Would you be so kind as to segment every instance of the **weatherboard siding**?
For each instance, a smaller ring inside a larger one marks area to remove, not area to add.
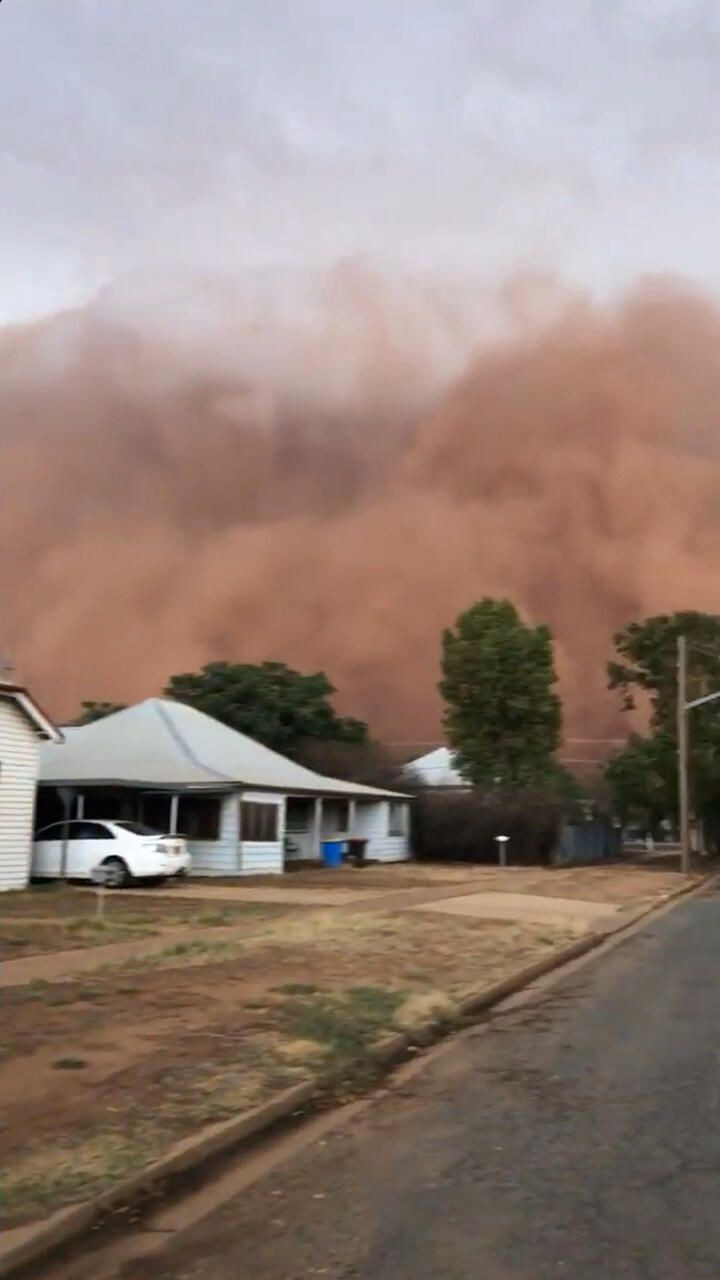
[[[284,870],[285,804],[285,797],[267,792],[244,792],[241,797],[242,802],[265,804],[275,803],[278,808],[278,839],[272,842],[258,841],[241,841],[241,850],[240,863],[242,875],[275,874],[282,874]]]
[[[221,802],[220,831],[218,840],[189,841],[188,846],[191,857],[191,874],[201,876],[231,876],[240,874],[239,817],[239,793],[224,797]]]
[[[282,842],[243,842],[241,857],[241,875],[282,874],[284,870],[284,855]]]
[[[353,833],[368,840],[366,851],[366,858],[374,861],[391,862],[407,860],[410,856],[410,844],[408,835],[394,836],[389,835],[390,805],[387,800],[376,803],[359,803],[356,808]],[[409,812],[406,806],[406,830],[408,830]]]
[[[191,856],[191,874],[206,877],[244,876],[263,874],[281,874],[284,869],[285,798],[275,792],[237,792],[223,799],[221,805],[220,834],[218,840],[188,841],[188,846]],[[280,811],[278,817],[278,840],[271,842],[240,841],[240,801],[277,805]]]
[[[0,890],[22,889],[28,885],[30,873],[36,788],[38,770],[39,742],[37,734],[27,719],[14,703],[0,698]]]

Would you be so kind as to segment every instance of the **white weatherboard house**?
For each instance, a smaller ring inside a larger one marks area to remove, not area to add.
[[[405,773],[424,786],[455,790],[460,789],[468,789],[468,784],[463,778],[455,766],[453,753],[448,747],[442,746],[422,756],[408,762],[405,766]]]
[[[133,818],[164,832],[185,834],[192,857],[193,875],[226,876],[282,872],[289,860],[319,861],[323,839],[356,837],[366,840],[365,858],[388,863],[409,857],[409,808],[406,796],[318,775],[195,709],[174,701],[152,698],[83,727],[67,728],[64,747],[48,745],[42,751],[38,821],[50,823],[63,818],[65,804],[72,818]]]
[[[0,890],[22,889],[28,885],[31,864],[33,827],[38,773],[40,741],[45,740],[60,744],[63,735],[41,710],[24,687],[7,682],[0,682]]]

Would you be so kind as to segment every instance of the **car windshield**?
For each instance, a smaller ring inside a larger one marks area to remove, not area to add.
[[[157,836],[161,834],[154,828],[138,822],[126,820],[116,820],[114,825],[139,836]]]

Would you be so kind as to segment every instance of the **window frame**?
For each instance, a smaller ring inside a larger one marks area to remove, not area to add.
[[[296,805],[292,805],[289,801],[286,805],[285,830],[287,835],[302,835],[312,833],[315,818],[314,801],[302,799],[301,801],[303,808],[299,811]],[[297,824],[302,821],[302,825]]]
[[[178,800],[176,828],[178,834],[184,836],[189,842],[215,842],[221,839],[222,821],[222,796],[198,792],[184,792],[179,795]],[[187,817],[183,820],[183,809],[187,812],[188,806],[196,806],[192,821],[188,824]],[[214,805],[214,811],[210,813],[210,805]],[[188,826],[193,827],[192,831],[188,830]]]
[[[276,803],[241,799],[239,813],[239,830],[241,843],[255,843],[274,844],[280,842],[280,813],[281,805]]]
[[[350,831],[351,814],[350,799],[343,797],[323,797],[323,811],[322,825],[324,838],[328,837],[348,835]],[[331,816],[333,821],[328,821]]]
[[[388,801],[388,836],[392,838],[406,838],[408,833],[408,806],[406,801]]]

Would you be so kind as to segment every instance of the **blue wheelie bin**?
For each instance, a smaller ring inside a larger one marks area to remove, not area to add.
[[[322,858],[324,866],[331,868],[337,868],[342,865],[344,846],[344,840],[337,838],[333,839],[327,839],[322,842]]]

